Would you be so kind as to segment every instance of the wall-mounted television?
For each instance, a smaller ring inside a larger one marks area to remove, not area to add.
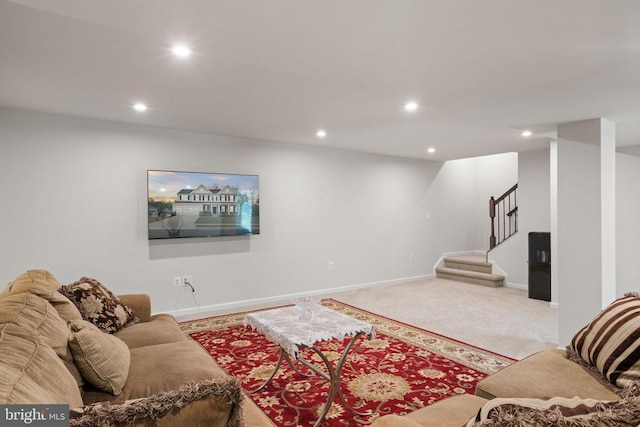
[[[157,170],[147,170],[148,195],[148,236],[150,240],[159,239],[229,236],[259,234],[260,230],[259,211],[259,177],[255,175],[192,172]]]

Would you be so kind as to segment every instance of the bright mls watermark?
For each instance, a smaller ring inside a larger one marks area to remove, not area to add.
[[[10,405],[0,405],[0,426],[27,426],[54,427],[69,427],[69,406],[56,404],[49,405],[35,404],[14,404]]]

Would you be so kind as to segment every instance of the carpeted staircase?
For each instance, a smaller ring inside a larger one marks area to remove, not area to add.
[[[477,256],[465,256],[463,257],[445,257],[441,263],[436,268],[436,277],[446,279],[492,287],[499,287],[504,286],[505,276],[494,274],[492,272],[493,264],[485,262],[484,257]]]

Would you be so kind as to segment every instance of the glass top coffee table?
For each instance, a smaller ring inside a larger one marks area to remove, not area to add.
[[[305,375],[296,368],[293,361],[299,362],[330,383],[330,389],[327,401],[314,426],[318,427],[326,415],[336,394],[347,409],[356,415],[367,416],[372,413],[358,413],[347,403],[342,392],[340,378],[345,361],[350,350],[360,336],[365,335],[369,338],[373,338],[375,334],[373,325],[367,323],[319,305],[304,309],[297,306],[285,307],[248,314],[244,320],[244,324],[258,331],[280,347],[280,355],[273,371],[264,383],[250,393],[262,390],[275,377],[284,359],[294,371],[301,375]],[[353,336],[344,350],[335,369],[324,354],[314,345],[320,341],[341,340],[350,335]],[[319,356],[324,366],[310,362],[302,357],[299,353],[300,348],[308,348]]]

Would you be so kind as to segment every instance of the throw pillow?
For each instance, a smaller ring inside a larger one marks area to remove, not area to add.
[[[11,323],[17,326],[26,332],[32,332],[34,339],[39,338],[56,353],[81,387],[83,383],[82,378],[75,364],[68,344],[69,336],[69,329],[66,321],[62,319],[48,301],[31,293],[21,293],[7,296],[0,300],[0,324]]]
[[[593,367],[612,383],[621,388],[627,387],[635,381],[640,380],[640,298],[635,294],[628,294],[615,301],[594,318],[591,322],[580,330],[573,338],[568,348],[568,353],[574,352],[589,365]]]
[[[94,324],[103,331],[109,333],[114,333],[126,325],[135,323],[137,320],[133,310],[122,303],[120,299],[95,279],[87,277],[83,277],[70,285],[62,286],[59,291],[76,305],[84,319]]]
[[[55,404],[82,405],[83,401],[80,390],[76,381],[66,368],[63,362],[51,347],[45,344],[39,333],[13,323],[0,324],[0,405],[13,404],[40,403]],[[1,423],[1,425],[25,425],[22,421]],[[3,409],[2,419],[5,420]],[[47,423],[33,423],[42,425]]]
[[[469,420],[465,427],[502,427],[506,426],[515,427],[546,426],[589,427],[630,426],[637,427],[640,422],[640,398],[628,398],[617,401],[600,401],[593,399],[588,399],[555,397],[547,400],[528,398],[498,398],[490,400],[479,411],[476,417]]]
[[[69,343],[74,360],[82,376],[90,383],[101,390],[117,395],[121,394],[128,375],[130,363],[130,352],[127,346],[123,341],[112,335],[103,332],[91,323],[83,320],[76,320],[68,322],[71,330],[71,336]]]
[[[25,293],[31,293],[48,300],[58,313],[65,321],[83,318],[76,306],[67,298],[59,292],[61,285],[51,272],[44,270],[28,270],[16,278],[5,290],[7,295],[11,295]]]

